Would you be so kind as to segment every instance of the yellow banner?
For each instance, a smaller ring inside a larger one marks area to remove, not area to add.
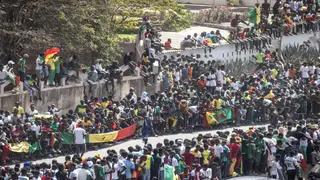
[[[29,152],[30,144],[27,142],[21,142],[18,144],[10,144],[10,150],[14,152],[23,152],[27,153]]]
[[[116,132],[107,133],[97,134],[89,134],[89,143],[96,143],[111,142],[115,140],[118,135],[118,131],[114,131]]]
[[[216,123],[217,123],[217,121],[214,116],[214,113],[212,112],[206,112],[206,118],[209,125]]]

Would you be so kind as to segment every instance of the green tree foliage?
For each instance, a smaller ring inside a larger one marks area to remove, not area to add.
[[[166,30],[180,30],[190,26],[191,24],[191,13],[183,10],[183,5],[177,4],[175,0],[110,0],[110,3],[114,5],[108,8],[111,13],[111,20],[113,23],[113,28],[117,30],[118,33],[130,34],[131,33],[137,33],[139,24],[141,21],[141,17],[145,16],[149,16],[153,23],[156,22]]]
[[[32,49],[42,51],[49,47],[56,46],[61,48],[62,52],[75,53],[73,54],[91,53],[93,58],[99,57],[112,60],[118,53],[118,46],[113,29],[110,25],[111,23],[107,9],[110,5],[108,1],[104,0],[57,0],[53,1],[43,0],[12,0],[8,1],[3,1],[0,5],[0,36],[1,40],[0,53],[0,57],[5,58],[12,58],[23,51]]]

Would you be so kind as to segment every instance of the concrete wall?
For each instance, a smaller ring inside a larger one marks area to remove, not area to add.
[[[38,111],[41,112],[45,112],[48,105],[55,104],[57,108],[62,108],[61,113],[66,113],[70,109],[74,109],[77,104],[79,104],[80,100],[84,97],[84,87],[80,83],[75,85],[69,85],[62,87],[47,88],[42,91],[42,96],[43,100],[34,102]],[[127,76],[123,78],[122,86],[116,83],[115,90],[114,100],[119,100],[125,97],[125,96],[129,91],[130,87],[134,87],[136,92],[137,96],[141,95],[143,91],[147,91],[150,95],[161,90],[161,83],[153,84],[153,86],[145,87],[142,77]],[[23,107],[28,110],[31,103],[30,100],[30,95],[26,92],[15,94],[7,93],[1,96],[0,97],[0,109],[5,110],[11,110],[15,102],[20,102]],[[108,96],[108,92],[106,91],[105,84],[96,82],[92,87],[93,93],[88,96],[100,97]],[[88,92],[88,86],[86,86],[86,92]]]
[[[206,54],[204,50],[203,48],[198,48],[188,49],[184,51],[176,50],[169,51],[160,55],[162,58],[165,54],[168,58],[172,55],[177,55],[175,54],[179,53],[182,55],[189,55],[193,54],[195,55],[199,54],[201,55],[201,59],[205,61],[212,60],[235,60],[236,58],[240,58],[244,60],[250,60],[252,59],[252,55],[256,54],[258,52],[256,50],[252,50],[245,52],[236,52],[235,49],[235,45],[233,44],[226,44],[228,45],[223,45],[219,46],[211,51],[211,53],[209,53],[208,48]],[[311,33],[301,34],[293,36],[283,36],[281,40],[277,40],[273,39],[272,42],[273,49],[278,48],[283,48],[287,45],[300,44],[306,41],[310,40],[312,45],[318,47],[319,49],[319,43],[315,42],[320,38],[320,32],[316,32],[318,33]],[[203,58],[207,54],[208,58]],[[209,57],[210,54],[213,56]]]
[[[196,4],[209,5],[222,6],[226,6],[227,4],[227,0],[175,0],[179,3],[186,4]],[[242,0],[243,4],[243,6],[251,7],[255,6],[255,3],[262,3],[265,1],[263,0]],[[273,5],[275,2],[275,0],[268,0],[271,5]],[[239,1],[240,0],[233,0],[234,4],[237,5]]]

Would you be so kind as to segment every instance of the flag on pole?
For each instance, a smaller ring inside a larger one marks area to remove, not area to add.
[[[257,26],[260,22],[260,9],[256,7],[254,8],[250,11],[248,12],[249,22],[253,24],[255,25],[253,26]]]

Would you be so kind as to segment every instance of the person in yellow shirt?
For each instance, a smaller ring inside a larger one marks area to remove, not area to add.
[[[213,104],[216,110],[217,109],[221,109],[223,104],[223,100],[221,99],[219,95],[218,96],[217,95],[213,101]]]
[[[18,111],[18,115],[20,115],[22,117],[24,113],[24,108],[20,106],[20,103],[18,102],[16,102],[15,105],[12,110],[12,114],[16,109]]]
[[[58,61],[59,58],[57,54],[53,55],[51,58],[47,58],[46,60],[46,64],[50,66],[49,81],[49,85],[51,86],[55,85],[52,83],[54,83],[55,71],[55,62]],[[61,67],[56,67],[59,68]]]
[[[278,74],[278,72],[274,67],[271,71],[271,77],[274,81],[275,79]]]
[[[209,164],[209,161],[210,153],[208,144],[204,144],[204,151],[202,153],[203,160],[203,164]]]

